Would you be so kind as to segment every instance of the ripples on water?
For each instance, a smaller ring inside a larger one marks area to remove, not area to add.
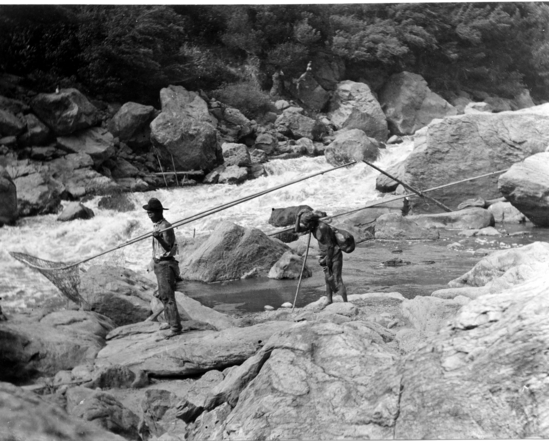
[[[149,192],[131,194],[130,198],[136,205],[135,211],[123,213],[97,208],[99,197],[84,203],[95,212],[95,217],[89,220],[77,220],[69,222],[56,222],[57,215],[47,215],[21,219],[16,226],[0,228],[0,294],[4,309],[18,309],[35,306],[59,294],[55,287],[40,274],[33,272],[10,256],[9,251],[23,252],[51,261],[78,261],[114,247],[135,237],[151,231],[151,224],[142,207],[151,197],[158,197],[169,210],[164,213],[167,220],[174,222],[215,207],[323,170],[332,168],[323,157],[307,157],[285,160],[274,160],[264,164],[268,175],[236,186],[224,184],[162,189]],[[368,201],[379,198],[380,194],[375,189],[375,182],[378,172],[362,163],[349,168],[344,168],[297,183],[180,227],[176,231],[176,236],[181,239],[209,233],[223,220],[229,220],[242,226],[258,228],[266,232],[274,230],[268,223],[272,208],[306,204],[332,215],[363,206]],[[151,248],[150,240],[145,240],[87,262],[83,267],[103,263],[117,264],[141,273],[150,259]],[[410,141],[383,151],[381,158],[376,164],[384,169],[405,159],[412,150],[414,144]]]

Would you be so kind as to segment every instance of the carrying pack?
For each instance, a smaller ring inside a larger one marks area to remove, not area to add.
[[[338,245],[342,251],[346,253],[350,253],[354,251],[355,247],[355,240],[352,234],[345,230],[332,227],[333,231],[334,231],[335,235]]]

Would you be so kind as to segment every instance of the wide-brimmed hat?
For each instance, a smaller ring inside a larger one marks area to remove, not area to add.
[[[143,206],[144,209],[148,211],[157,211],[168,210],[168,208],[163,207],[161,202],[156,198],[151,198],[146,205]]]

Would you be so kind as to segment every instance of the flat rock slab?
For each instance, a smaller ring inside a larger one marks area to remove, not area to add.
[[[229,366],[242,363],[257,352],[272,335],[293,325],[293,322],[278,321],[264,323],[244,328],[234,328],[226,329],[220,332],[208,330],[183,332],[180,336],[164,339],[162,333],[158,331],[160,325],[151,322],[143,323],[143,333],[139,332],[139,324],[131,325],[132,333],[109,334],[107,346],[101,350],[96,359],[96,367],[102,367],[116,364],[140,369],[156,376],[189,376],[215,369],[222,369]]]

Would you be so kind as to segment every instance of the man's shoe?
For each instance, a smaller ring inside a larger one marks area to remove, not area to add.
[[[168,339],[169,339],[173,337],[178,336],[182,334],[181,330],[177,331],[171,330],[169,332],[165,334],[165,338]]]

